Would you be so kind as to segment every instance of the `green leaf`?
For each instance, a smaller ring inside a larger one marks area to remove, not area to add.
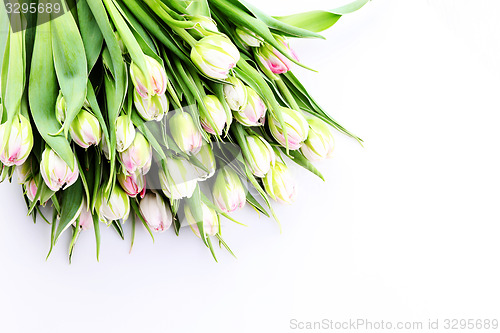
[[[87,68],[88,74],[92,70],[101,53],[103,42],[103,37],[98,25],[88,5],[87,1],[78,1],[77,6],[78,18],[80,31],[83,43],[85,48],[85,52],[87,60]]]
[[[55,105],[59,89],[58,86],[52,57],[51,30],[51,21],[38,25],[36,32],[35,41],[29,86],[29,102],[33,119],[40,134],[46,143],[74,170],[74,154],[68,141],[63,135],[51,136],[49,133],[57,132],[60,126],[55,114]],[[43,14],[39,14],[39,21],[44,22],[45,19]]]
[[[248,192],[247,195],[247,202],[259,212],[263,214],[268,217],[270,217],[269,213],[268,213],[262,205],[254,198],[250,192]]]
[[[51,20],[52,50],[55,69],[58,81],[67,105],[65,122],[63,126],[65,135],[67,138],[71,124],[80,111],[85,101],[87,84],[87,62],[85,48],[77,25],[71,13],[68,12]]]
[[[210,9],[207,0],[196,0],[191,2],[187,8],[188,11],[190,15],[199,15],[203,16],[210,17]]]
[[[83,198],[84,194],[83,185],[80,177],[73,185],[66,189],[61,193],[62,197],[61,213],[59,222],[55,236],[54,243],[56,243],[63,232],[79,217],[80,213],[83,208]]]
[[[118,221],[112,221],[111,224],[120,237],[124,240],[124,233],[123,228],[120,222]]]
[[[100,253],[101,238],[100,231],[100,222],[97,214],[93,214],[92,216],[93,218],[93,222],[95,235],[96,241],[96,253],[97,261],[99,261]]]
[[[318,32],[324,31],[332,26],[340,19],[341,15],[336,14],[331,12],[320,10],[316,10],[287,16],[275,17],[278,20],[289,25],[304,29],[309,31]]]

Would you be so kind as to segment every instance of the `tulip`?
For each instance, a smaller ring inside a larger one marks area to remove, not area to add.
[[[26,195],[31,202],[33,202],[36,196],[38,188],[36,183],[35,180],[36,179],[32,179],[24,185]]]
[[[240,58],[239,52],[230,39],[220,35],[212,35],[203,38],[197,42],[191,51],[191,59],[201,72],[210,78],[219,79],[227,79],[230,69],[235,67]]]
[[[287,72],[290,70],[293,63],[286,57],[276,49],[270,45],[267,44],[260,47],[255,53],[257,62],[262,71],[266,73],[270,78],[275,78],[275,74],[282,74]],[[298,58],[295,53],[290,47],[288,43],[284,38],[280,37],[276,37],[277,41],[283,45],[287,49],[289,53],[294,59],[298,61]]]
[[[245,46],[250,47],[259,47],[262,43],[261,38],[253,32],[245,28],[241,28],[240,27],[236,28],[236,33],[237,35]]]
[[[246,107],[247,103],[247,90],[245,86],[242,81],[235,77],[230,77],[225,81],[229,83],[224,85],[224,93],[225,99],[231,110],[236,111],[242,111]]]
[[[131,197],[136,197],[139,193],[141,197],[144,197],[146,190],[146,177],[142,174],[140,170],[139,170],[134,173],[130,175],[123,173],[118,174],[117,178],[123,190]]]
[[[116,124],[116,149],[119,153],[123,152],[129,148],[135,138],[136,132],[135,128],[129,116],[125,115],[117,117]]]
[[[203,169],[195,165],[194,166],[195,173],[199,181],[203,181],[213,176],[215,172],[216,168],[216,164],[213,151],[209,143],[203,142],[202,147],[198,153],[193,156],[196,160],[204,166],[206,170]]]
[[[171,226],[173,218],[172,219],[172,214],[167,204],[159,194],[152,192],[150,192],[142,199],[139,206],[141,215],[144,219],[150,228],[155,232],[164,232]]]
[[[302,146],[303,142],[307,139],[309,130],[309,125],[306,119],[300,112],[287,108],[281,107],[280,110],[283,116],[284,124],[288,138],[288,146],[290,150],[298,150]],[[286,147],[287,142],[284,135],[282,127],[278,120],[273,117],[269,117],[269,127],[272,135],[282,146]]]
[[[18,116],[14,117],[9,135],[6,136],[9,125],[8,121],[0,126],[0,160],[6,167],[22,165],[27,159],[33,147],[33,135],[31,125],[29,119],[20,114]]]
[[[318,161],[333,157],[334,146],[335,146],[334,138],[326,123],[321,120],[317,118],[309,118],[307,120],[309,124],[309,134],[307,140],[303,143],[305,144],[301,147],[301,151],[308,160],[313,161]]]
[[[227,116],[225,110],[223,106],[217,97],[213,95],[207,95],[202,99],[205,105],[208,113],[211,117],[214,123],[215,127],[214,129],[209,121],[207,116],[202,115],[201,120],[201,124],[204,130],[211,134],[216,135],[214,134],[222,135],[223,130],[227,122]]]
[[[89,230],[89,229],[93,228],[93,220],[92,213],[88,210],[87,209],[87,205],[85,200],[84,200],[80,214],[79,219],[79,227],[81,231]]]
[[[62,188],[64,189],[74,184],[77,180],[79,176],[79,171],[76,157],[74,157],[74,171],[69,167],[64,160],[59,157],[52,149],[46,148],[43,153],[40,168],[40,172],[46,184],[52,191],[57,192]]]
[[[191,154],[195,154],[201,149],[202,143],[202,137],[200,132],[196,126],[190,114],[186,112],[180,111],[176,111],[174,115],[169,119],[169,126],[172,137],[175,143],[176,143],[180,150],[189,155]]]
[[[223,212],[230,213],[242,208],[246,202],[246,192],[238,175],[230,167],[225,167],[219,171],[213,189],[213,196],[216,204]]]
[[[271,167],[275,164],[276,156],[274,150],[266,140],[260,136],[256,135],[252,135],[245,138],[248,148],[248,152],[247,161],[250,168],[253,174],[257,177],[263,178],[269,171]]]
[[[217,34],[218,30],[217,26],[214,20],[209,17],[198,15],[196,15],[189,18],[189,22],[190,21],[196,25],[193,28],[188,30],[195,38],[201,38],[205,36]]]
[[[24,184],[33,177],[32,168],[32,159],[28,158],[22,165],[18,166],[16,166],[16,171],[19,185],[20,184]]]
[[[275,200],[283,203],[290,204],[294,202],[296,198],[297,191],[295,181],[292,176],[286,165],[280,162],[276,162],[275,166],[271,168],[270,172],[266,176],[263,180],[264,186],[269,196]]]
[[[197,176],[193,166],[190,162],[184,159],[168,158],[166,159],[167,174],[163,169],[160,169],[159,176],[162,190],[167,197],[174,200],[185,198],[190,198],[193,194],[196,188],[197,182]]]
[[[66,104],[65,99],[62,93],[62,91],[60,91],[57,98],[56,103],[55,112],[56,110],[56,117],[59,123],[63,124],[66,118]]]
[[[164,115],[168,112],[169,104],[168,100],[165,94],[160,95],[156,95],[144,98],[140,96],[138,92],[134,90],[134,104],[138,112],[144,120],[149,121],[161,121]]]
[[[70,134],[74,142],[81,147],[86,149],[92,145],[98,145],[101,139],[101,128],[98,119],[94,115],[89,112],[85,110],[81,110],[70,126]]]
[[[141,133],[137,132],[133,142],[128,149],[120,154],[120,159],[127,172],[129,175],[133,174],[137,171],[141,172],[144,176],[149,170],[151,165],[152,159],[152,149],[149,143]]]
[[[147,79],[144,74],[141,70],[136,64],[132,62],[130,66],[130,72],[132,81],[137,92],[141,97],[146,98],[153,95],[161,95],[165,94],[166,89],[167,85],[167,79],[166,72],[162,65],[155,59],[149,56],[144,55],[149,76]]]
[[[247,86],[246,88],[247,92],[248,100],[245,108],[241,111],[235,112],[234,115],[235,119],[243,125],[246,126],[263,126],[265,122],[265,117],[267,109],[266,105],[261,98],[254,89]]]
[[[209,236],[215,236],[219,231],[220,221],[219,216],[216,211],[207,206],[204,202],[201,204],[203,215],[203,225],[204,233]],[[192,230],[197,237],[201,238],[200,232],[199,230],[198,223],[193,216],[191,211],[188,205],[184,205],[184,210],[186,219]]]
[[[96,206],[99,217],[102,222],[107,222],[116,221],[121,219],[123,221],[127,220],[130,212],[130,202],[129,198],[125,192],[117,185],[115,185],[112,190],[108,202],[108,197],[104,190],[100,192],[98,197]]]

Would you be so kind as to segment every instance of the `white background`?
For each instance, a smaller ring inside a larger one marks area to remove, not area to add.
[[[418,0],[374,0],[357,13],[343,17],[326,35],[328,41],[310,40],[293,42],[302,61],[320,72],[299,71],[306,85],[333,116],[365,140],[364,148],[338,133],[335,158],[318,166],[328,180],[324,183],[300,168],[293,168],[302,191],[295,206],[275,206],[284,228],[281,236],[275,222],[258,217],[249,207],[237,215],[248,227],[224,224],[225,238],[238,256],[238,261],[219,250],[219,263],[215,263],[200,241],[188,229],[178,238],[171,232],[157,236],[155,245],[140,227],[133,252],[128,254],[129,242],[122,242],[112,229],[104,230],[100,264],[95,261],[94,237],[91,231],[81,235],[71,266],[66,259],[68,236],[60,241],[49,261],[45,261],[51,228],[42,222],[33,225],[26,212],[18,184],[0,185],[0,332],[291,332],[290,319],[305,321],[358,319],[404,321],[455,318],[498,318],[500,314],[499,226],[500,218],[500,96],[499,7],[498,1]],[[330,0],[286,1],[251,0],[256,5],[274,15],[292,13],[309,9],[337,7]]]

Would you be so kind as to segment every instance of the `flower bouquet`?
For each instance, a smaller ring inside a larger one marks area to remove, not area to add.
[[[290,69],[295,65],[304,67],[289,44],[290,38],[323,38],[318,33],[332,26],[343,15],[361,8],[369,0],[358,0],[332,11],[315,11],[273,18],[243,0],[65,0],[53,2],[13,0],[0,7],[1,110],[0,141],[1,181],[12,180],[14,169],[23,188],[28,211],[35,222],[38,216],[51,225],[50,252],[65,230],[72,230],[73,236],[69,247],[70,259],[81,231],[94,229],[99,259],[101,225],[111,226],[124,239],[123,223],[129,220],[132,225],[131,242],[133,246],[136,223],[144,225],[151,235],[172,228],[178,236],[183,226],[188,226],[215,255],[213,240],[232,253],[221,235],[221,216],[237,223],[229,214],[248,204],[264,215],[276,218],[270,201],[292,203],[296,196],[296,186],[286,164],[293,162],[322,177],[312,163],[332,156],[335,141],[329,126],[362,142],[340,125],[316,103]],[[52,218],[47,218],[48,207],[52,209]]]

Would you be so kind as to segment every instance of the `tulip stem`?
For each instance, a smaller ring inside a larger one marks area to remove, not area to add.
[[[288,103],[291,108],[295,110],[300,112],[301,110],[288,88],[281,78],[278,77],[275,81],[280,91],[284,96]]]

